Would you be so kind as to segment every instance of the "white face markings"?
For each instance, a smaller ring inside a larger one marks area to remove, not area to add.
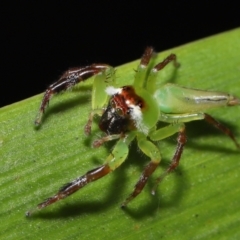
[[[146,125],[144,125],[143,120],[141,108],[139,106],[132,104],[127,105],[129,106],[129,108],[133,111],[130,111],[130,115],[132,120],[134,121],[134,125],[135,125],[137,129],[145,134],[148,134],[149,129],[148,129]]]
[[[136,123],[140,123],[138,122],[142,121],[142,113],[140,107],[133,104],[127,104],[130,109],[131,109],[130,113],[131,119],[133,119]]]
[[[108,95],[112,96],[116,94],[121,94],[122,90],[122,88],[115,88],[112,86],[108,86],[105,90],[105,91]]]

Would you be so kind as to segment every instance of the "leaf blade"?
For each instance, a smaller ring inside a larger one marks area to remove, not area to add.
[[[78,90],[59,96],[52,101],[41,128],[37,130],[33,128],[33,120],[42,96],[39,95],[0,109],[0,154],[1,158],[0,191],[0,199],[2,207],[0,211],[2,222],[0,229],[1,236],[7,239],[22,238],[58,238],[85,239],[94,237],[96,239],[135,239],[141,236],[150,239],[166,238],[171,239],[190,239],[239,237],[240,233],[238,229],[240,214],[237,210],[240,196],[237,184],[239,177],[239,154],[232,143],[228,138],[209,128],[203,123],[194,122],[187,125],[188,140],[179,169],[162,183],[155,197],[150,196],[150,190],[155,179],[152,177],[142,194],[131,203],[125,211],[119,210],[119,205],[131,191],[141,172],[143,166],[147,163],[147,159],[140,154],[134,145],[131,149],[129,159],[115,172],[83,189],[70,197],[28,219],[24,218],[24,212],[45,198],[51,196],[62,185],[96,166],[100,165],[112,147],[110,145],[93,151],[90,147],[92,141],[98,132],[96,125],[93,131],[93,136],[89,139],[82,134],[90,105],[91,90],[89,82],[80,86]],[[162,59],[170,52],[176,53],[181,66],[173,77],[171,68],[167,69],[161,75],[164,82],[170,79],[183,86],[205,89],[225,91],[239,96],[240,61],[238,54],[240,50],[240,28],[231,31],[185,45],[159,54],[158,59]],[[240,130],[239,123],[240,117],[238,113],[239,107],[225,108],[212,111],[213,115],[229,126],[239,136]],[[160,142],[160,146],[163,158],[163,162],[155,177],[167,166],[175,148],[175,136]],[[136,61],[117,68],[117,81],[122,85],[131,83],[138,61]]]

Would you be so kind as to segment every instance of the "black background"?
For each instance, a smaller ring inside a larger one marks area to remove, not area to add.
[[[238,27],[240,23],[240,11],[238,5],[234,6],[230,1],[205,1],[185,1],[186,3],[179,1],[125,1],[92,1],[60,1],[44,3],[43,1],[10,1],[0,4],[1,38],[1,64],[0,107],[26,98],[44,91],[46,87],[60,76],[62,72],[70,67],[84,65],[96,62],[103,62],[116,66],[139,58],[146,46],[151,45],[158,51],[160,51],[208,36]]]

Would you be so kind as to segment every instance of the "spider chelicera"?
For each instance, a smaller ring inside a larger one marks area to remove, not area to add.
[[[170,54],[165,60],[155,65],[152,69],[149,62],[153,59],[154,52],[152,47],[147,47],[142,57],[134,78],[133,84],[121,87],[115,87],[114,77],[115,73],[114,68],[106,64],[94,64],[84,67],[68,69],[57,81],[48,87],[42,100],[35,124],[40,126],[43,114],[52,96],[57,93],[70,89],[77,84],[90,78],[95,75],[93,84],[92,103],[92,108],[86,125],[84,131],[88,136],[91,132],[91,127],[94,115],[100,115],[99,128],[106,134],[93,142],[93,147],[98,147],[107,141],[117,140],[115,146],[103,165],[89,171],[71,182],[64,185],[56,194],[37,205],[37,209],[41,209],[62,199],[72,194],[91,182],[101,178],[113,171],[123,163],[128,155],[128,149],[131,142],[136,138],[138,147],[144,154],[150,158],[150,162],[145,167],[133,191],[122,204],[123,208],[142,191],[148,179],[159,165],[161,158],[159,149],[155,142],[168,137],[178,132],[176,149],[170,165],[162,175],[156,179],[156,184],[152,191],[153,196],[158,185],[166,175],[173,171],[178,166],[184,146],[186,142],[185,122],[197,120],[205,120],[217,128],[232,139],[238,148],[240,147],[233,134],[229,129],[209,115],[204,112],[210,108],[239,105],[240,103],[239,99],[227,93],[207,91],[191,89],[168,83],[159,87],[158,78],[158,72],[171,62],[177,67],[176,54]],[[156,127],[159,120],[169,124],[161,128]],[[32,211],[27,212],[28,217]]]

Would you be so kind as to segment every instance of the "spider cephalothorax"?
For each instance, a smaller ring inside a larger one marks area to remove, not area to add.
[[[124,133],[136,129],[138,125],[142,124],[142,111],[144,107],[145,103],[143,99],[135,93],[133,86],[125,86],[120,88],[108,87],[106,90],[107,94],[111,96],[107,107],[100,119],[99,126],[100,129],[110,135],[113,134],[117,134]]]
[[[178,166],[184,146],[186,142],[185,122],[196,120],[205,120],[220,130],[232,139],[238,148],[240,147],[233,134],[229,129],[209,115],[203,112],[210,108],[225,106],[232,106],[240,104],[240,100],[232,95],[226,93],[205,91],[186,88],[173,84],[158,85],[158,72],[166,66],[171,60],[177,67],[176,56],[171,53],[166,59],[151,68],[152,64],[149,64],[153,56],[153,48],[149,47],[145,51],[139,65],[132,85],[120,87],[115,87],[114,77],[115,71],[111,66],[104,64],[94,64],[84,67],[70,69],[63,74],[58,81],[49,86],[44,95],[35,123],[38,126],[41,122],[43,113],[51,97],[56,93],[66,90],[80,82],[86,80],[91,76],[96,75],[93,84],[92,105],[92,109],[85,127],[85,134],[90,134],[94,115],[100,115],[99,129],[106,133],[105,136],[94,141],[93,147],[99,147],[105,142],[114,140],[118,140],[103,165],[89,171],[80,177],[65,185],[53,196],[38,205],[37,208],[41,209],[51,204],[72,194],[89,183],[98,179],[113,171],[123,163],[128,155],[128,149],[131,142],[136,138],[139,149],[150,158],[150,162],[144,169],[141,176],[135,186],[133,191],[129,196],[121,205],[125,206],[142,191],[148,179],[157,167],[161,160],[159,148],[155,142],[161,140],[174,134],[178,133],[176,150],[170,165],[167,169],[161,176],[157,178],[155,186],[152,192],[153,195],[157,186],[164,177]],[[170,124],[158,129],[158,121],[161,121]],[[30,215],[31,211],[26,214]]]

